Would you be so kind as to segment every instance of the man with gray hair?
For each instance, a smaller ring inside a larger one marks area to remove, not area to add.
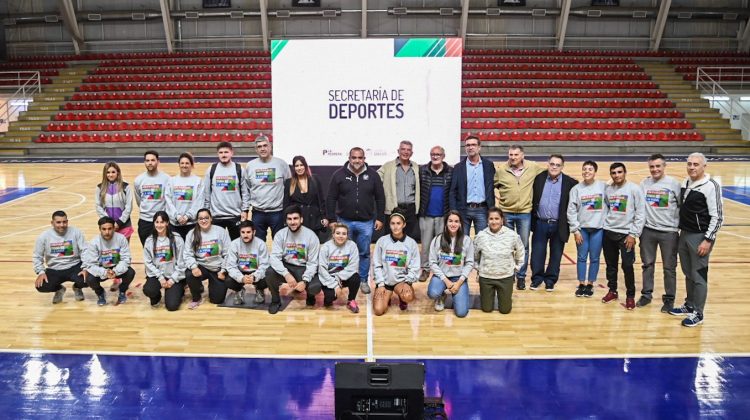
[[[410,159],[413,153],[413,145],[411,141],[405,140],[399,142],[398,157],[383,164],[377,172],[382,181],[385,195],[385,212],[386,216],[390,214],[393,208],[397,207],[403,209],[406,223],[405,232],[408,236],[418,242],[420,241],[420,231],[417,216],[417,211],[420,205],[420,173],[418,164]],[[386,234],[391,230],[386,222]]]
[[[717,234],[723,223],[723,207],[721,186],[704,171],[707,165],[706,157],[700,153],[692,153],[687,160],[687,169],[688,177],[681,186],[680,199],[678,252],[682,270],[686,278],[686,301],[681,307],[672,309],[669,313],[675,316],[685,316],[681,325],[688,327],[694,327],[703,323],[707,291],[709,256],[713,248]]]
[[[283,160],[272,155],[272,145],[268,137],[261,134],[255,138],[255,149],[259,157],[248,162],[245,169],[244,180],[242,184],[242,212],[248,211],[252,206],[252,220],[256,229],[256,235],[261,241],[266,241],[267,231],[270,227],[273,235],[284,227],[283,203],[284,193],[284,181],[292,177],[289,165]]]
[[[641,296],[635,306],[642,307],[651,303],[654,286],[654,277],[657,247],[660,249],[663,268],[664,294],[662,297],[663,305],[660,312],[667,313],[673,308],[676,290],[676,277],[680,182],[665,174],[666,162],[662,154],[652,154],[648,160],[648,165],[651,176],[644,179],[640,184],[646,201],[645,225],[640,237],[640,254],[642,262],[642,278],[643,282]]]
[[[426,281],[430,271],[428,258],[432,239],[443,230],[443,218],[449,209],[449,194],[453,168],[444,162],[445,150],[442,146],[436,145],[430,149],[430,162],[420,167],[420,204],[418,212],[421,237],[421,266],[422,272],[419,278],[420,281]],[[467,236],[469,232],[464,232]]]

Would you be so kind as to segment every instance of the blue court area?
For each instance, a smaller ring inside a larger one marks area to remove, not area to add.
[[[21,188],[12,187],[0,189],[0,204],[6,203],[16,199],[22,198],[35,193],[45,190],[48,187],[31,187]]]
[[[246,418],[269,419],[330,419],[334,413],[334,360],[254,359],[229,358],[2,353],[0,357],[0,412],[3,418],[180,418],[223,419]],[[425,396],[442,396],[450,419],[553,418],[649,419],[744,418],[750,410],[750,357],[705,356],[677,358],[619,358],[531,360],[426,360]]]
[[[723,198],[728,199],[739,202],[743,204],[750,205],[750,186],[732,186],[726,187],[722,187],[722,194]]]

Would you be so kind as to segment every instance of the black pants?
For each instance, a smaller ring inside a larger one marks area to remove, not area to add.
[[[44,271],[47,277],[47,282],[43,283],[41,286],[36,288],[38,292],[47,293],[56,292],[61,288],[63,283],[69,281],[74,283],[74,288],[80,289],[86,287],[86,283],[83,276],[78,275],[82,269],[80,263],[69,268],[61,270],[56,270],[48,268]]]
[[[246,284],[237,282],[237,281],[228,277],[227,276],[228,288],[236,292],[242,290]],[[262,293],[268,286],[268,285],[265,279],[260,279],[251,285],[256,289],[257,293]],[[242,273],[245,274],[253,274],[251,273]]]
[[[277,303],[280,302],[280,296],[279,292],[281,284],[285,283],[286,281],[284,277],[276,272],[273,268],[269,268],[266,273],[266,278],[271,294],[273,303]],[[306,286],[307,294],[307,303],[314,302],[315,296],[322,291],[322,285],[320,282],[317,273]],[[304,266],[296,266],[283,262],[285,267],[294,277],[297,281],[301,281],[306,267]]]
[[[184,295],[184,284],[177,282],[172,287],[164,289],[164,294],[165,306],[168,311],[174,311],[178,310]],[[150,303],[153,305],[158,304],[162,297],[161,288],[161,284],[156,277],[147,277],[143,289],[143,294],[150,298]]]
[[[348,287],[348,301],[355,300],[361,284],[361,279],[358,273],[354,273],[350,278],[342,282],[342,287]],[[336,298],[335,295],[335,289],[330,289],[332,294],[332,298],[329,304],[325,299],[326,295],[325,294],[327,287],[323,286],[324,296],[324,303],[326,306],[330,306]]]
[[[130,284],[133,280],[135,276],[135,272],[132,267],[128,267],[128,270],[124,273],[116,277],[121,278],[121,282],[119,286],[119,292],[123,293],[126,292]],[[92,275],[88,275],[87,282],[89,286],[95,292],[98,297],[106,292],[104,290],[99,283],[110,280],[112,279],[103,279],[96,277]]]
[[[204,288],[202,282],[207,279],[209,292],[209,302],[216,304],[220,304],[224,302],[228,288],[232,283],[239,284],[227,276],[223,282],[218,277],[218,272],[211,271],[201,265],[197,265],[202,274],[197,277],[192,274],[192,270],[186,268],[186,280],[191,292],[192,297],[192,301],[196,302],[200,301]]]
[[[138,232],[139,239],[143,247],[148,236],[152,234],[154,225],[152,221],[147,221],[139,219],[137,228]]]
[[[188,225],[172,225],[172,228],[173,232],[177,233],[181,236],[183,240],[185,240],[188,233],[189,232],[194,229],[196,225],[194,224],[190,224]]]
[[[629,252],[625,247],[625,240],[628,235],[605,230],[603,240],[603,252],[606,264],[606,275],[608,287],[610,291],[616,292],[618,288],[618,263],[621,255],[622,261],[622,270],[624,274],[626,289],[626,297],[633,298],[636,292],[634,272],[635,252],[635,245]]]
[[[232,240],[239,238],[240,234],[238,224],[240,221],[240,216],[235,217],[230,217],[214,218],[211,224],[226,228],[231,239]]]

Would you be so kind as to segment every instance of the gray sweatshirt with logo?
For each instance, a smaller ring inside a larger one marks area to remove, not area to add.
[[[59,235],[52,227],[46,230],[36,240],[32,258],[34,271],[38,275],[45,271],[45,267],[54,270],[64,270],[74,266],[81,262],[81,256],[86,247],[84,236],[80,230],[74,227],[69,226],[64,235]]]
[[[627,181],[620,186],[612,185],[608,185],[606,191],[606,200],[609,209],[605,220],[604,229],[610,231],[630,235],[637,238],[641,234],[645,221],[645,202],[642,190],[637,184]]]

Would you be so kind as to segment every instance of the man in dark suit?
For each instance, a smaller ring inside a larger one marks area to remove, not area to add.
[[[552,292],[559,276],[561,259],[564,247],[570,236],[567,214],[570,190],[576,185],[578,181],[562,173],[564,162],[563,156],[558,154],[552,154],[548,161],[548,169],[535,177],[533,185],[532,210],[532,237],[531,266],[532,272],[531,289],[535,290],[544,283],[546,291]],[[548,246],[549,248],[549,262],[545,270]]]
[[[450,185],[449,202],[450,209],[460,212],[464,220],[464,233],[468,235],[473,221],[476,234],[487,227],[487,209],[495,206],[494,184],[495,168],[493,163],[480,155],[481,143],[478,137],[469,134],[464,141],[465,148],[467,157],[455,165]]]

